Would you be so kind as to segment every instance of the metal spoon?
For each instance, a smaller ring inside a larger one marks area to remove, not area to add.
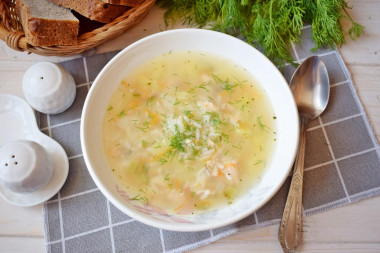
[[[293,174],[291,184],[281,222],[278,235],[281,246],[284,252],[294,252],[301,239],[302,221],[302,197],[303,175],[306,137],[306,126],[309,121],[319,116],[325,109],[329,100],[330,86],[327,70],[322,60],[316,55],[305,60],[296,70],[290,82],[290,87],[296,102],[300,118],[300,136],[299,149],[295,161]]]

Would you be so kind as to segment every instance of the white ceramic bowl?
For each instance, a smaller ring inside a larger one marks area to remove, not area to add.
[[[257,50],[244,42],[234,37],[213,31],[197,29],[178,29],[155,34],[138,41],[126,48],[117,55],[104,67],[95,80],[85,101],[81,124],[81,141],[84,158],[90,174],[98,187],[108,200],[127,215],[146,224],[163,229],[178,231],[198,231],[211,229],[233,223],[248,216],[258,209],[271,199],[281,186],[289,174],[295,156],[298,140],[299,125],[297,109],[293,97],[286,81],[274,65],[262,54]],[[172,215],[129,199],[128,195],[112,173],[106,161],[102,141],[102,123],[108,102],[123,78],[137,66],[156,56],[169,52],[170,51],[181,51],[188,50],[209,52],[234,61],[250,72],[267,93],[271,102],[276,116],[277,130],[277,138],[273,156],[259,182],[252,187],[250,191],[233,204],[220,209],[193,216],[177,215]]]

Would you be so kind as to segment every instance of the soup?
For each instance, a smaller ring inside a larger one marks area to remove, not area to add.
[[[146,62],[138,67],[123,79],[111,98],[103,121],[103,142],[107,161],[114,174],[133,200],[164,209],[169,213],[184,214],[193,214],[233,203],[258,181],[262,172],[270,161],[276,139],[275,126],[275,116],[269,100],[264,90],[257,84],[249,73],[234,62],[212,54],[194,51],[186,52],[169,52]]]

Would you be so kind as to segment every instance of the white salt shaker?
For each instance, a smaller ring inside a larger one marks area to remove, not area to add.
[[[48,183],[53,173],[53,163],[51,158],[44,148],[39,144],[33,141],[25,140],[18,140],[7,143],[0,148],[0,182],[10,190],[17,193],[29,193],[34,192],[40,189]]]
[[[76,94],[76,89],[74,80],[70,73],[69,73],[61,66],[57,64],[49,62],[40,62],[30,66],[24,75],[22,83],[23,91],[27,101],[35,110],[48,114],[56,114],[64,111],[72,105]]]

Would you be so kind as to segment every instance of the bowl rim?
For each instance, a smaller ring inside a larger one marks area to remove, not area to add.
[[[285,182],[292,168],[297,152],[299,140],[299,134],[296,135],[295,144],[293,150],[289,153],[292,154],[291,161],[281,181],[267,197],[267,198],[258,205],[228,219],[212,223],[192,224],[184,224],[180,226],[176,223],[172,224],[168,222],[149,218],[135,211],[128,208],[123,205],[109,193],[107,189],[97,175],[92,166],[93,163],[88,155],[85,133],[86,125],[86,116],[90,106],[89,101],[101,76],[112,67],[113,64],[127,52],[150,40],[169,34],[182,33],[192,33],[196,32],[201,33],[213,33],[220,36],[225,36],[231,40],[235,40],[239,43],[250,45],[245,42],[237,38],[227,34],[211,30],[195,28],[181,28],[179,29],[167,30],[147,36],[131,44],[115,55],[101,70],[93,82],[85,100],[82,113],[80,127],[80,139],[82,152],[87,169],[91,177],[102,194],[116,207],[121,211],[132,218],[147,225],[161,229],[182,232],[193,232],[209,230],[229,225],[241,220],[254,213],[271,200]],[[282,80],[282,85],[286,84],[284,88],[291,94],[291,90],[286,80],[276,66],[264,55],[258,50],[251,45],[251,50],[257,51],[254,52],[263,56],[260,60],[263,60],[273,68],[273,71],[277,71],[279,73]],[[299,122],[298,111],[293,96],[291,96],[293,102],[291,106],[297,114],[295,125],[297,133],[299,133]]]

